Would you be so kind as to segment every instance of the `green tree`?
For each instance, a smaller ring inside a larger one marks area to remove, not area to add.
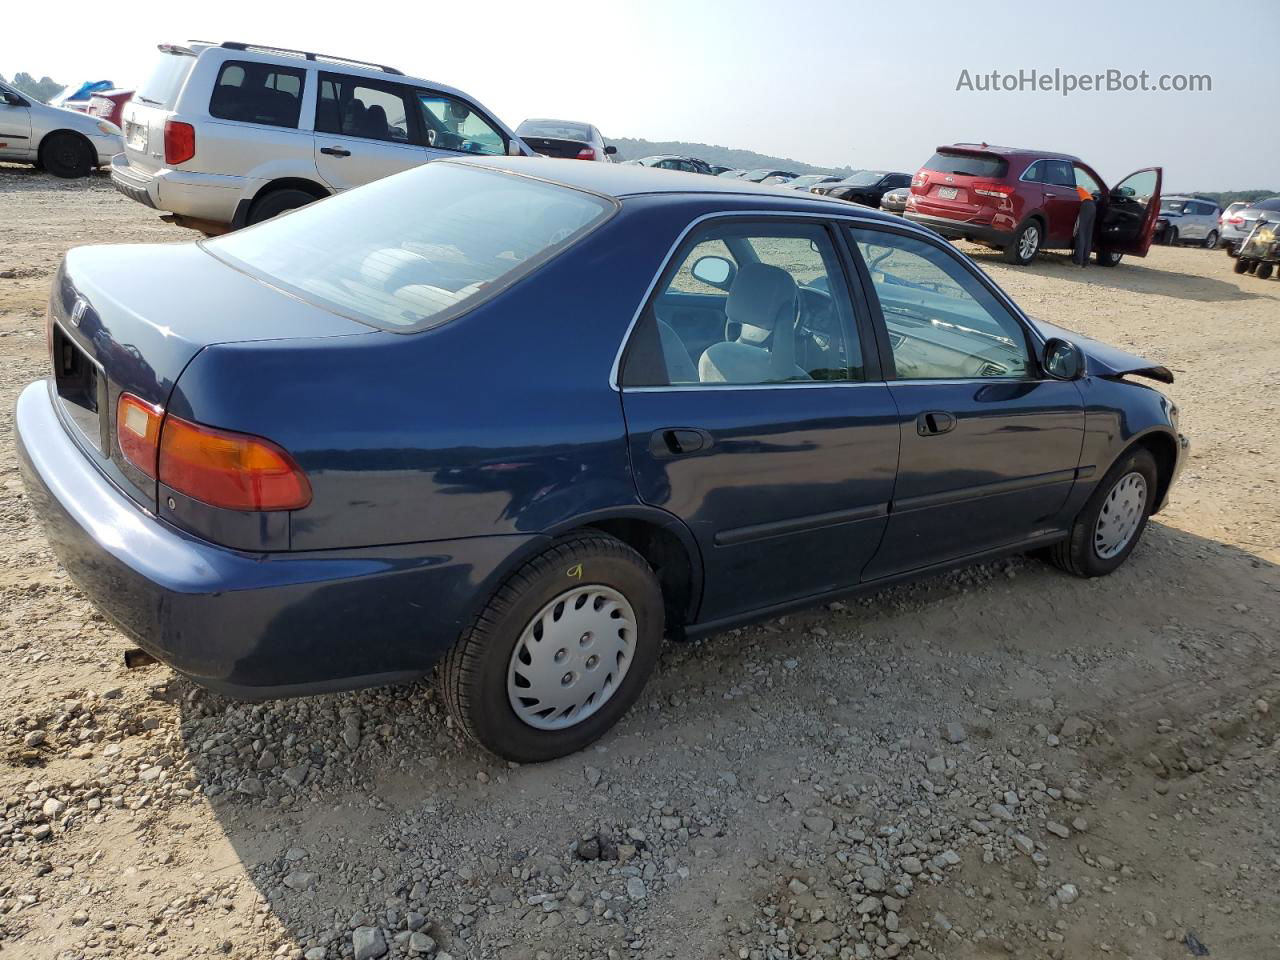
[[[65,85],[57,82],[46,76],[37,81],[31,74],[19,71],[15,74],[12,81],[7,81],[20,92],[36,100],[46,103],[62,91]],[[0,74],[0,81],[5,81],[4,76]]]

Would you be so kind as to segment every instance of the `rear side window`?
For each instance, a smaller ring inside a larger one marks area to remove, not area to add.
[[[944,151],[939,151],[924,165],[927,170],[944,173],[993,178],[1002,178],[1008,173],[1008,164],[1003,158],[988,154],[973,154]]]
[[[144,81],[138,87],[135,93],[135,98],[149,105],[170,108],[175,102],[178,94],[196,60],[193,55],[162,52]]]
[[[1041,163],[1042,181],[1048,184],[1075,188],[1076,184],[1072,164],[1062,160],[1043,160]]]
[[[436,161],[307,206],[283,217],[209,241],[205,250],[267,283],[332,312],[384,329],[410,332],[434,327],[488,299],[578,240],[612,213],[615,204],[596,195],[459,162]]]
[[[414,108],[409,90],[395,85],[384,85],[336,74],[322,73],[320,77],[320,89],[317,103],[316,130],[320,132],[407,144],[412,140],[411,113]]]
[[[215,118],[295,129],[298,125],[305,71],[250,61],[227,61],[220,68],[209,105],[209,114]]]

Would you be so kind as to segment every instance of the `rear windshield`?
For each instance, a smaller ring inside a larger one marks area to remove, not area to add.
[[[1251,205],[1253,209],[1257,209],[1269,211],[1280,211],[1280,197],[1272,197],[1257,202]]]
[[[532,136],[555,139],[561,139],[588,142],[592,140],[592,135],[589,127],[579,124],[557,121],[539,121],[529,120],[522,122],[517,131],[518,136]]]
[[[302,208],[277,219],[206,242],[205,249],[218,258],[294,295],[334,312],[382,329],[410,332],[437,326],[484,301],[568,246],[609,216],[615,204],[598,196],[524,177],[457,162],[437,161]]]
[[[194,56],[161,52],[147,77],[135,92],[135,98],[150,105],[168,108],[173,106],[179,91],[196,60]]]
[[[992,178],[1002,178],[1007,174],[1008,166],[1007,161],[1000,157],[988,154],[973,154],[943,151],[939,151],[924,165],[925,169],[936,172]]]

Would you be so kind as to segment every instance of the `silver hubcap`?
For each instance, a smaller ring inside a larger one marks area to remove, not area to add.
[[[637,632],[635,613],[626,598],[618,591],[604,585],[585,585],[568,590],[551,601],[526,625],[512,653],[508,674],[508,699],[517,716],[528,725],[541,730],[560,730],[576,725],[594,714],[616,693],[633,661]]]
[[[1038,229],[1034,226],[1029,226],[1023,233],[1019,242],[1019,253],[1021,258],[1025,260],[1032,258],[1038,249],[1039,237]]]
[[[1102,559],[1112,558],[1122,551],[1129,543],[1143,518],[1147,494],[1147,484],[1143,475],[1137,472],[1131,472],[1120,479],[1112,489],[1105,500],[1095,528],[1094,541],[1095,553]]]

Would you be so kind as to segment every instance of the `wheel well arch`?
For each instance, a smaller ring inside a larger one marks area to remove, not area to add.
[[[1157,473],[1157,491],[1153,502],[1157,508],[1163,503],[1171,483],[1177,459],[1178,445],[1177,441],[1170,433],[1157,429],[1142,435],[1131,442],[1127,449],[1144,448],[1148,450],[1156,461]]]
[[[288,177],[271,180],[261,187],[253,196],[251,204],[255,204],[270,193],[283,189],[297,189],[308,193],[318,200],[331,196],[330,191],[314,181],[305,178]]]

